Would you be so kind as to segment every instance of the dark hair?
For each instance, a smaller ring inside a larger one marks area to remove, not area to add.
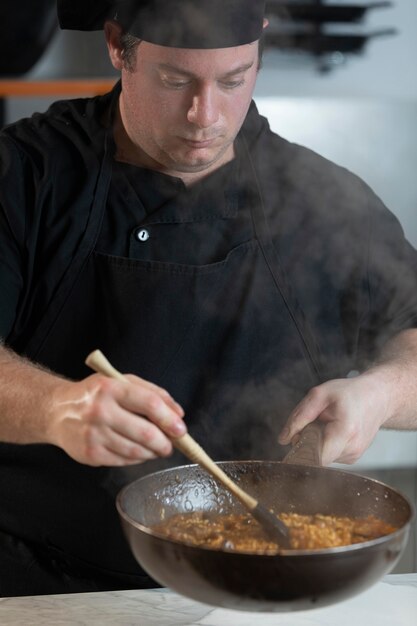
[[[133,72],[135,70],[136,62],[136,52],[138,47],[142,40],[126,32],[121,35],[120,41],[122,58],[123,58],[127,71]],[[263,60],[263,55],[265,47],[265,39],[263,34],[259,41],[258,71],[261,69]]]
[[[263,57],[265,49],[265,36],[266,35],[262,34],[259,40],[258,45],[259,46],[258,51],[258,70],[259,72],[262,67],[263,63]]]
[[[138,47],[142,40],[127,32],[122,34],[120,40],[121,52],[124,63],[127,70],[132,72],[135,70],[136,62],[136,52]]]

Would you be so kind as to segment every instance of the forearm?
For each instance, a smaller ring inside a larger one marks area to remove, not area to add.
[[[381,388],[381,393],[386,393],[387,408],[385,419],[381,424],[382,428],[403,429],[417,429],[417,329],[410,329],[400,333],[390,340],[383,349],[376,363],[366,372],[361,376],[370,377],[380,382]]]
[[[134,375],[126,375],[127,382],[115,380],[95,373],[80,381],[67,380],[35,365],[0,346],[0,441],[19,444],[42,443],[52,444],[61,448],[76,461],[95,466],[101,465],[118,466],[139,463],[161,456],[166,456],[172,452],[171,438],[180,437],[187,431],[183,419],[184,412],[167,391]]]
[[[50,443],[50,425],[52,418],[54,398],[57,389],[69,383],[60,377],[42,369],[29,361],[21,357],[0,345],[0,441],[11,443],[27,444],[32,443]]]

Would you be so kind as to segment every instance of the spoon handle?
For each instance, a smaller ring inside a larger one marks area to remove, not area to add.
[[[214,462],[194,439],[187,433],[178,438],[172,440],[174,446],[192,461],[200,465],[215,478],[221,482],[226,487],[248,508],[252,510],[258,505],[257,501],[243,490],[223,472],[223,470]]]

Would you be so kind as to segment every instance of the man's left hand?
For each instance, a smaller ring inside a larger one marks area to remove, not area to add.
[[[323,424],[323,437],[322,464],[327,465],[333,462],[337,462],[349,464],[355,463],[370,445],[379,429],[389,416],[389,405],[388,390],[376,374],[366,373],[353,378],[331,380],[311,389],[305,397],[296,407],[290,416],[280,436],[279,441],[282,445],[287,445],[297,436],[306,425],[317,419]]]

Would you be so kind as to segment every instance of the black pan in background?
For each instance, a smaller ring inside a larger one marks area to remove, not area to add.
[[[373,2],[363,5],[354,4],[350,5],[339,5],[296,2],[288,3],[281,0],[268,0],[266,8],[266,16],[276,16],[283,20],[289,19],[314,23],[335,22],[353,22],[361,20],[365,15],[368,10],[378,8],[387,8],[393,6],[392,2],[385,1],[377,2]]]
[[[169,540],[152,532],[149,527],[175,514],[201,509],[220,513],[243,512],[241,505],[199,466],[183,466],[148,475],[125,487],[117,497],[117,507],[125,534],[136,560],[157,582],[195,600],[216,606],[240,610],[276,612],[302,610],[325,606],[349,598],[371,586],[394,567],[407,541],[413,510],[407,499],[394,489],[377,481],[340,470],[276,462],[242,461],[219,463],[226,473],[263,504],[275,510],[308,514],[316,513],[365,517],[371,514],[398,527],[397,531],[387,536],[364,543],[339,548],[313,551],[287,550],[278,555],[257,555],[204,549]]]
[[[338,34],[338,35],[302,32],[284,33],[277,33],[271,32],[265,34],[265,46],[274,47],[289,50],[301,50],[316,54],[323,54],[337,51],[344,53],[356,53],[361,52],[370,39],[383,36],[393,35],[397,32],[394,28],[390,28],[363,35],[350,34],[346,35]]]
[[[0,9],[0,76],[20,76],[27,73],[44,54],[58,28],[55,0],[23,0],[19,2],[15,0],[1,0]]]

